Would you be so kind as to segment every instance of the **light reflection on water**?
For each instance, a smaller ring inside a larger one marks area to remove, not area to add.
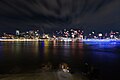
[[[89,54],[89,55],[91,59],[91,61],[93,65],[98,67],[101,73],[102,79],[102,80],[106,79],[104,80],[113,80],[119,78],[119,74],[118,74],[120,70],[119,68],[120,66],[120,41],[112,42],[97,42],[93,41],[91,42],[85,42],[91,49],[91,54]],[[109,77],[110,76],[112,77]]]
[[[24,67],[32,69],[34,67],[39,68],[39,66],[43,63],[50,62],[54,65],[58,65],[60,63],[64,62],[68,63],[73,70],[75,71],[79,71],[82,69],[81,66],[84,62],[86,62],[90,64],[99,68],[101,73],[103,77],[107,74],[111,75],[112,77],[112,73],[116,74],[116,70],[119,71],[120,63],[119,65],[120,59],[120,42],[69,42],[49,41],[42,41],[40,42],[0,42],[0,67],[1,73],[6,71],[7,70],[11,69],[16,65],[24,68]],[[103,73],[105,74],[102,74]]]
[[[89,42],[83,42],[86,44],[90,46],[91,48],[91,49],[95,50],[99,50],[105,52],[106,51],[110,51],[111,52],[116,51],[114,50],[120,46],[120,41],[114,41],[110,42],[112,41],[108,42],[104,41],[100,42],[91,41]]]

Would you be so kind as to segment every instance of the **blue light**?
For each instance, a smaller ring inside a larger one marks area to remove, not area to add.
[[[105,42],[116,41],[120,41],[120,40],[116,39],[84,39],[81,41],[85,42],[88,41],[92,41],[95,42],[93,41],[98,42]]]
[[[108,39],[87,39],[82,41],[85,42],[83,43],[94,46],[94,48],[100,48],[98,49],[105,48],[113,48],[119,45],[120,45],[120,40]]]
[[[46,46],[45,45],[44,41],[42,41],[41,44],[42,47]]]

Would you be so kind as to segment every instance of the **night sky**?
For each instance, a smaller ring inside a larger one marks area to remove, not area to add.
[[[29,30],[34,29],[32,30],[36,29],[43,30],[47,32],[51,32],[55,30],[58,30],[66,28],[67,29],[73,28],[76,29],[82,29],[86,31],[87,32],[88,30],[88,32],[93,30],[99,32],[107,32],[111,30],[120,31],[120,0],[0,0],[0,33],[7,32],[15,32],[16,29],[23,31]]]

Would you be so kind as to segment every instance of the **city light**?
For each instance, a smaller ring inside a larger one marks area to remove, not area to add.
[[[86,33],[82,30],[78,29],[69,29],[71,30],[63,29],[65,30],[61,30],[53,32],[54,33],[51,37],[51,34],[47,34],[43,33],[42,35],[38,34],[40,33],[39,30],[34,30],[36,31],[32,30],[24,32],[21,32],[18,30],[17,29],[15,35],[11,34],[4,33],[3,36],[0,37],[0,41],[43,41],[45,39],[50,40],[54,41],[52,40],[63,41],[113,41],[120,40],[120,35],[118,31],[114,32],[112,31],[108,33],[98,33],[94,31],[93,31],[87,35],[83,35]]]

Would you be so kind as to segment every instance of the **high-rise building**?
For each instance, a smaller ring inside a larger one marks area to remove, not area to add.
[[[19,30],[16,30],[16,35],[20,35],[20,34]]]

